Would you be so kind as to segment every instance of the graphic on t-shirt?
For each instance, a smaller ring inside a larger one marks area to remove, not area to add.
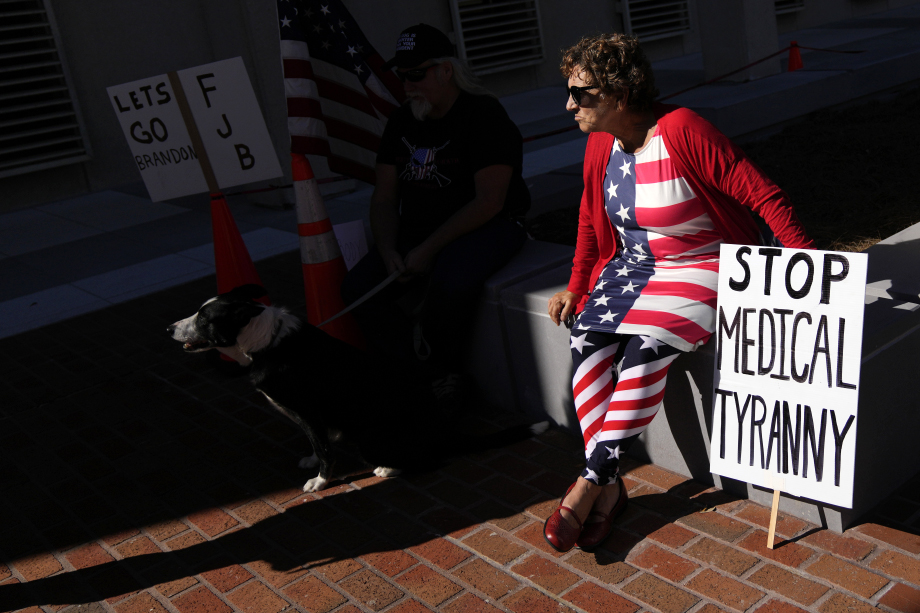
[[[416,181],[433,180],[437,181],[439,187],[444,187],[450,184],[451,180],[437,171],[437,165],[435,162],[435,157],[437,152],[447,147],[450,141],[445,142],[442,146],[435,148],[423,148],[417,147],[409,143],[405,137],[401,139],[409,149],[411,158],[399,178],[403,180],[412,181]]]

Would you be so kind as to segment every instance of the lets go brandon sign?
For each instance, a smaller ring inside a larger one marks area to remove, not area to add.
[[[282,172],[242,59],[238,57],[106,88],[138,168],[154,202],[209,191],[208,181],[202,166],[202,155],[191,134],[198,133],[217,186],[223,188],[282,176]]]
[[[852,507],[853,483],[867,254],[722,245],[718,297],[711,472],[724,476],[838,506]]]

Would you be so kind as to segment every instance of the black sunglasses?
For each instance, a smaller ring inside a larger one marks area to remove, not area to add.
[[[582,93],[592,89],[596,89],[596,86],[571,86],[566,88],[567,95],[570,95],[572,99],[576,105],[580,106],[581,104]]]
[[[396,73],[401,82],[409,81],[412,82],[419,82],[425,79],[429,69],[437,65],[438,64],[433,64],[426,67],[419,68],[403,71],[398,69]]]

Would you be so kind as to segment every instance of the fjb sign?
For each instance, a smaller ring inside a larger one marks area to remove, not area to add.
[[[107,91],[152,200],[157,201],[208,191],[207,172],[213,173],[216,187],[223,188],[281,176],[281,169],[241,58],[233,58],[214,63],[111,87]]]
[[[852,507],[853,482],[867,254],[722,245],[721,250],[716,336],[717,352],[714,386],[713,434],[710,463],[713,473],[843,507]]]

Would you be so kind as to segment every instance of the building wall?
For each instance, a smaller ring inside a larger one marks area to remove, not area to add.
[[[274,0],[161,0],[150,3],[127,3],[114,0],[50,0],[61,38],[61,46],[86,129],[85,135],[94,157],[86,162],[0,179],[0,212],[103,190],[138,185],[141,179],[106,93],[105,87],[241,55],[246,65],[283,168],[288,172],[287,153],[289,149]],[[561,50],[588,33],[622,30],[622,18],[615,0],[539,0],[545,55],[540,64],[484,76],[485,85],[499,96],[563,83],[558,71]],[[407,26],[423,21],[454,35],[449,0],[403,0],[389,4],[378,0],[343,0],[381,56],[391,58],[398,33]],[[777,27],[782,32],[850,18],[915,3],[919,0],[806,0],[804,10],[779,17]],[[646,42],[645,49],[652,62],[701,50],[696,0],[691,0],[691,31],[681,36]]]

